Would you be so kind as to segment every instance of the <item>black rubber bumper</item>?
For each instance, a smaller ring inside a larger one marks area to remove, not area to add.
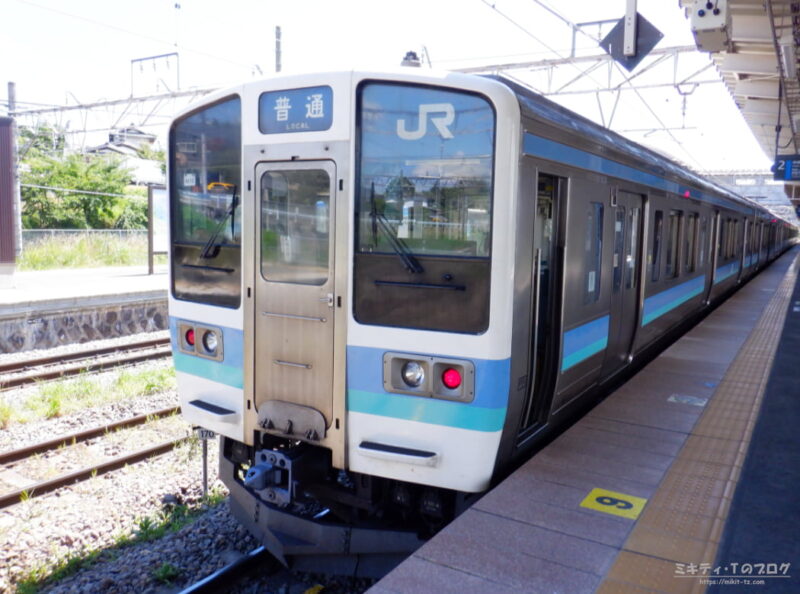
[[[346,525],[323,522],[297,516],[266,504],[234,479],[234,466],[220,451],[220,478],[230,491],[230,508],[234,517],[262,542],[269,552],[285,565],[289,564],[289,557],[324,556],[334,557],[372,555],[383,556],[409,555],[423,544],[415,532],[353,527]]]

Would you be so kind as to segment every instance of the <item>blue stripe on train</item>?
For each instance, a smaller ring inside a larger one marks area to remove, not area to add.
[[[645,299],[643,313],[642,326],[644,326],[689,300],[703,293],[705,285],[705,275],[701,275],[662,292],[656,294]]]
[[[416,396],[385,392],[383,385],[383,356],[386,350],[367,347],[347,346],[347,407],[349,411],[432,424],[486,432],[501,431],[505,420],[509,389],[510,359],[494,360],[470,359],[475,367],[475,397],[471,403],[456,402]]]
[[[572,329],[564,333],[563,343],[561,373],[607,348],[610,317],[607,315]]]
[[[602,174],[624,179],[683,196],[688,192],[690,197],[701,199],[714,204],[725,204],[715,196],[688,186],[684,186],[666,179],[662,176],[628,166],[612,160],[529,133],[525,133],[523,143],[523,153],[558,162],[562,162]]]
[[[728,264],[717,268],[715,272],[715,277],[714,284],[717,284],[728,278],[739,271],[740,265],[739,259]]]
[[[170,317],[170,330],[174,364],[177,371],[197,376],[237,388],[243,389],[243,351],[244,343],[243,332],[238,329],[216,326],[222,330],[223,361],[217,361],[183,353],[178,348],[177,326],[179,322],[196,323],[191,321]],[[203,325],[214,326],[203,321]]]

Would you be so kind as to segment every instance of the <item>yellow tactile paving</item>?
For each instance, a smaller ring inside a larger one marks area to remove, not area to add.
[[[604,581],[596,591],[596,594],[645,594],[652,593],[652,590],[636,586],[632,584],[625,583],[610,579]]]
[[[692,591],[692,580],[676,578],[676,562],[625,551],[621,551],[612,567],[607,575],[607,579],[626,583],[656,591],[666,591],[678,594],[683,593],[688,593]]]
[[[705,592],[707,586],[701,579],[683,574],[684,564],[710,564],[714,562],[734,493],[758,414],[797,275],[796,259],[763,311],[757,324],[740,349],[673,463],[645,507],[603,582],[597,589],[598,593],[675,592]]]

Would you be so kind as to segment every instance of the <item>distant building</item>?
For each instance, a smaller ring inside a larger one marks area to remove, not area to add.
[[[135,156],[139,150],[145,147],[153,145],[157,138],[155,134],[150,134],[132,126],[125,128],[114,130],[109,133],[109,139],[107,143],[94,147],[88,148],[85,152],[91,154],[118,154],[131,156]]]
[[[143,131],[130,125],[130,127],[114,130],[109,133],[109,141],[101,145],[85,149],[86,154],[117,155],[123,157],[123,164],[132,171],[133,182],[140,184],[165,184],[165,175],[162,171],[160,162],[139,158],[139,152],[142,148],[152,146],[155,142],[158,136]]]
[[[133,146],[139,148],[146,145],[152,145],[157,139],[156,135],[150,134],[132,126],[112,131],[109,135],[109,143],[113,144]]]

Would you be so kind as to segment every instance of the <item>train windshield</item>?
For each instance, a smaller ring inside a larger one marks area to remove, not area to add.
[[[490,253],[490,226],[494,125],[494,112],[487,101],[474,95],[438,89],[373,83],[363,86],[361,97],[360,196],[359,252],[396,252],[392,238],[400,239],[410,252],[417,254],[488,257]]]
[[[487,319],[463,317],[451,307],[450,311],[459,318],[444,323],[441,310],[453,305],[455,292],[473,307],[488,305],[488,280],[491,251],[491,228],[495,119],[495,113],[490,103],[479,95],[442,88],[369,82],[359,88],[359,123],[356,254],[355,271],[357,293],[361,287],[361,300],[357,299],[356,316],[360,321],[399,326],[472,332],[482,331]],[[426,291],[426,308],[412,313],[395,318],[387,309],[371,311],[373,303],[386,303],[385,298],[420,299],[407,293],[410,288]],[[374,286],[382,287],[382,295],[371,295]],[[446,287],[453,291],[427,291]]]
[[[170,134],[170,205],[171,211],[173,296],[180,299],[234,308],[239,306],[241,293],[241,219],[240,215],[241,169],[241,100],[237,96],[183,118],[176,123]]]

